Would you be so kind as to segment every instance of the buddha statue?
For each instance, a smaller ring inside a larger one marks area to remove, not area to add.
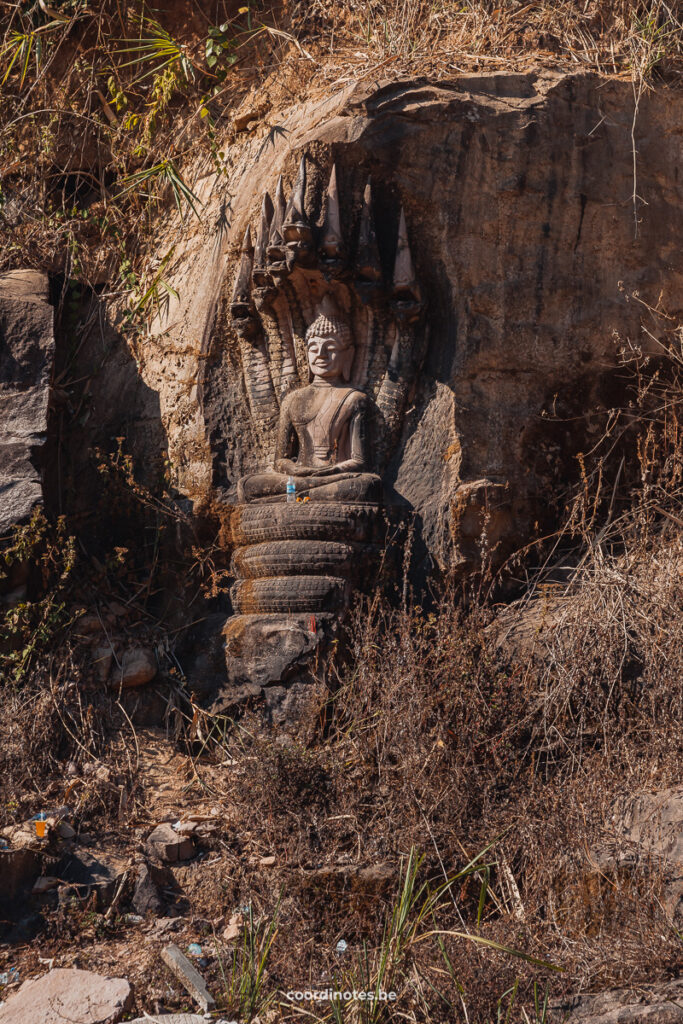
[[[323,313],[309,326],[305,337],[308,363],[313,383],[289,393],[281,404],[274,464],[271,470],[242,478],[238,486],[238,496],[241,503],[286,501],[288,479],[293,478],[296,497],[328,502],[380,502],[382,490],[380,478],[368,471],[367,435],[368,399],[363,392],[349,384],[355,351],[350,327],[344,319],[333,313]]]

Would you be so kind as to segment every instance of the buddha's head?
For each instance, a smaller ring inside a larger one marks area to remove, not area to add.
[[[341,380],[348,382],[350,378],[355,350],[351,330],[347,322],[337,315],[329,315],[323,313],[310,325],[306,333],[306,343],[309,366],[312,376],[330,382]]]

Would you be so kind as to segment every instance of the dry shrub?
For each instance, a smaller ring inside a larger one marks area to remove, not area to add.
[[[492,609],[459,607],[448,594],[433,613],[376,603],[358,605],[352,624],[350,658],[339,674],[331,731],[308,745],[262,737],[248,742],[223,792],[241,846],[275,852],[282,871],[274,876],[287,897],[280,910],[280,941],[273,950],[273,970],[293,984],[305,973],[322,982],[336,968],[360,979],[366,942],[371,975],[386,954],[384,927],[395,906],[400,861],[414,848],[426,855],[419,874],[435,887],[485,850],[480,869],[461,879],[436,909],[430,928],[473,935],[563,967],[562,976],[453,934],[441,939],[455,974],[447,978],[437,938],[412,941],[392,979],[400,994],[399,1010],[425,1020],[449,1020],[462,997],[471,1021],[495,1020],[500,999],[517,985],[513,1017],[533,1004],[534,983],[554,994],[664,976],[681,960],[678,934],[663,907],[663,879],[655,872],[607,876],[595,867],[594,850],[608,835],[616,798],[624,791],[670,784],[680,765],[681,629],[678,545],[667,544],[656,553],[658,571],[650,578],[645,552],[637,565],[592,558],[562,605],[556,601],[554,619],[538,615],[534,645],[500,644],[501,623]],[[322,894],[311,893],[306,877],[323,867],[394,865],[394,884],[380,893],[351,893],[332,876]],[[236,893],[250,892],[264,908],[272,904],[275,881],[246,869]],[[340,965],[330,953],[340,935],[349,943],[349,960]],[[452,1006],[433,996],[432,983]],[[666,636],[667,615],[677,624]]]
[[[614,557],[597,547],[560,596],[543,598],[547,603],[546,621],[540,631],[528,671],[536,678],[536,696],[532,706],[539,716],[536,749],[548,753],[549,763],[567,759],[572,771],[578,769],[587,750],[601,749],[608,755],[619,756],[620,747],[632,741],[634,732],[655,757],[676,748],[683,705],[683,591],[680,584],[683,561],[683,545],[679,535],[643,542],[635,535],[625,545],[626,550]]]

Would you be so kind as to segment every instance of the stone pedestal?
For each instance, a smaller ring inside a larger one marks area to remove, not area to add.
[[[348,607],[354,590],[374,581],[374,569],[380,548],[382,521],[381,508],[375,504],[312,501],[245,504],[237,507],[231,518],[232,539],[235,546],[231,567],[237,580],[231,591],[235,614],[226,623],[223,631],[228,687],[213,705],[213,710],[218,712],[252,697],[274,695],[281,687],[314,678],[317,661],[336,633],[340,615]]]

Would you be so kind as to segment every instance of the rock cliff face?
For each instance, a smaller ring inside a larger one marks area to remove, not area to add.
[[[631,83],[587,74],[538,73],[471,76],[433,83],[424,80],[359,84],[272,118],[269,134],[245,144],[228,180],[201,182],[207,228],[188,241],[173,282],[178,292],[142,358],[142,375],[151,392],[156,394],[179,489],[199,504],[218,486],[231,501],[238,476],[255,468],[262,455],[249,420],[239,350],[225,311],[238,266],[238,246],[247,224],[255,225],[263,191],[273,192],[279,172],[289,192],[302,154],[308,158],[307,205],[322,216],[322,197],[332,163],[336,161],[345,241],[354,247],[365,181],[372,176],[381,254],[388,275],[392,255],[383,239],[395,239],[399,206],[403,205],[426,308],[427,353],[386,482],[417,517],[425,561],[443,567],[474,562],[485,504],[494,512],[488,527],[495,540],[521,542],[553,512],[552,503],[573,471],[575,453],[591,446],[600,434],[600,411],[624,401],[617,360],[618,340],[644,341],[643,324],[656,336],[661,324],[654,307],[676,318],[683,308],[683,277],[679,244],[683,226],[683,182],[680,171],[683,94],[664,90],[644,95],[635,121]]]
[[[44,274],[28,270],[11,272],[0,279],[0,537],[8,532],[12,526],[26,520],[35,506],[43,497],[41,454],[47,437],[49,397],[54,351],[53,309],[48,300],[48,280]]]

